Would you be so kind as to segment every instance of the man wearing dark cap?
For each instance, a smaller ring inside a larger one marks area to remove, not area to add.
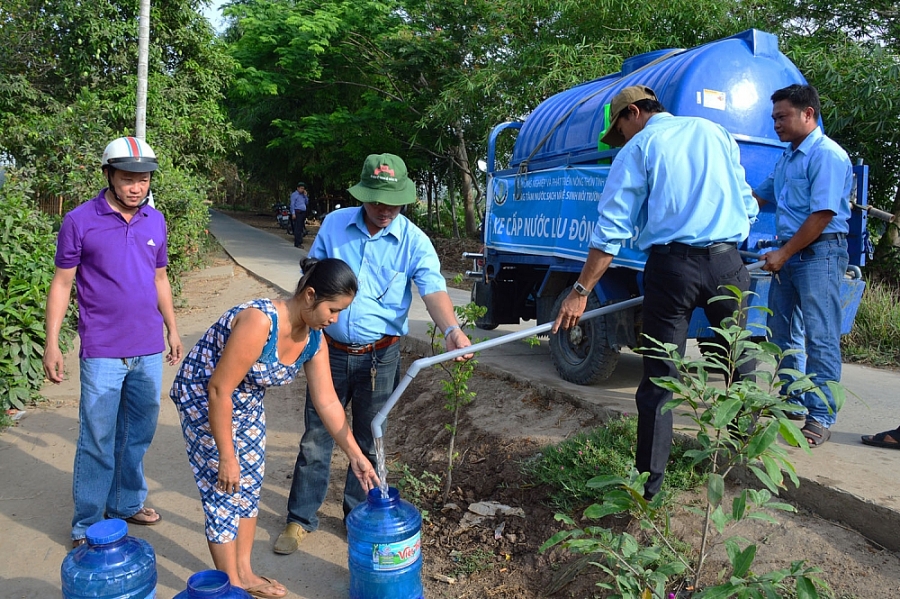
[[[359,281],[359,290],[353,302],[325,332],[334,386],[342,403],[351,405],[353,433],[362,449],[375,465],[375,452],[370,423],[395,389],[400,377],[400,338],[408,333],[408,315],[412,300],[412,282],[416,286],[437,329],[443,332],[448,352],[471,345],[467,336],[460,328],[441,272],[439,259],[427,235],[400,213],[403,206],[416,202],[416,191],[403,160],[392,154],[371,154],[364,162],[360,182],[348,190],[363,206],[336,210],[328,215],[310,248],[309,256],[316,259],[339,258],[351,266]],[[325,499],[334,443],[315,411],[307,393],[305,427],[292,479],[286,527],[276,541],[274,551],[279,554],[294,553],[305,535],[318,529],[317,511]],[[367,496],[349,469],[342,503],[345,516]]]
[[[298,248],[303,248],[303,238],[306,233],[305,222],[308,204],[308,196],[305,189],[305,183],[299,182],[290,197],[290,205],[291,217],[293,221],[294,246]]]
[[[708,303],[711,298],[723,294],[722,285],[732,285],[746,292],[751,279],[736,248],[748,236],[751,223],[759,209],[744,176],[738,145],[721,125],[699,117],[677,117],[665,111],[652,89],[640,85],[623,88],[611,101],[611,123],[600,140],[611,147],[623,146],[613,161],[598,208],[599,215],[589,245],[588,257],[573,290],[564,301],[553,326],[553,333],[574,326],[585,310],[587,298],[624,243],[634,237],[635,246],[649,253],[644,272],[643,334],[662,343],[672,343],[683,356],[692,310],[700,306],[715,326],[739,308],[734,300]],[[672,397],[672,393],[654,384],[651,378],[677,375],[672,363],[652,354],[643,356],[644,373],[636,394],[638,421],[636,465],[640,472],[649,472],[644,495],[649,499],[660,490],[671,447],[673,418],[671,410],[661,414],[660,410]]]

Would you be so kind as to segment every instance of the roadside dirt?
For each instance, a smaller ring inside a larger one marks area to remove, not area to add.
[[[469,385],[477,398],[463,413],[456,442],[458,455],[449,502],[445,505],[438,490],[422,493],[419,506],[429,512],[423,527],[424,580],[427,598],[585,598],[605,596],[594,587],[599,570],[589,566],[576,580],[552,596],[546,593],[553,578],[574,559],[561,550],[540,554],[536,549],[560,527],[548,505],[547,490],[525,476],[520,465],[543,447],[599,424],[593,415],[565,403],[549,402],[525,384],[512,383],[479,368]],[[43,598],[59,595],[59,566],[69,547],[72,462],[77,431],[77,355],[67,356],[69,378],[62,385],[45,388],[47,401],[0,435],[0,584],[0,597]],[[255,571],[285,583],[291,599],[338,599],[347,597],[346,539],[342,529],[340,500],[347,461],[336,452],[320,530],[305,540],[298,553],[278,557],[270,550],[283,525],[288,488],[302,428],[304,380],[287,387],[272,389],[265,398],[268,423],[267,467],[253,558]],[[760,544],[754,571],[763,572],[802,558],[822,569],[837,598],[891,599],[900,592],[900,558],[848,530],[803,513],[777,515],[778,525],[753,522],[736,532]],[[200,502],[186,458],[177,416],[170,400],[164,396],[157,435],[144,463],[151,493],[147,503],[164,515],[158,527],[131,527],[130,534],[149,540],[157,552],[160,598],[168,599],[184,589],[188,575],[213,566],[206,547]],[[390,485],[400,485],[404,466],[421,481],[424,471],[440,474],[446,470],[449,418],[440,389],[441,372],[436,369],[420,373],[392,413],[386,437]],[[183,294],[177,299],[179,328],[188,347],[228,308],[247,299],[277,295],[221,254],[206,270],[185,277]],[[470,504],[490,500],[521,510],[525,515],[487,518],[481,525],[463,529],[461,522]],[[673,526],[692,544],[698,541],[698,520],[684,509],[673,514]],[[166,389],[176,369],[165,368]],[[687,507],[694,499],[686,495],[679,503]],[[720,553],[710,571],[719,571]],[[420,356],[406,355],[407,364]]]

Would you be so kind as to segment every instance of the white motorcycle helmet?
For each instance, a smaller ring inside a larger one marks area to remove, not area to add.
[[[104,150],[101,164],[102,168],[110,167],[130,172],[152,172],[158,169],[158,164],[156,155],[150,146],[142,140],[134,137],[120,137],[109,143]]]
[[[106,146],[102,156],[101,166],[107,178],[108,187],[117,203],[122,207],[127,207],[116,192],[111,180],[111,171],[116,169],[129,172],[140,173],[151,173],[157,170],[158,162],[154,151],[147,143],[140,139],[128,136],[115,139]],[[139,208],[149,204],[153,208],[152,193],[148,188],[148,195],[139,204]]]

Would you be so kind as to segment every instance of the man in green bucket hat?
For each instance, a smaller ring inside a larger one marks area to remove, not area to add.
[[[416,202],[416,188],[402,159],[392,154],[372,154],[365,159],[359,183],[349,189],[350,194],[362,203],[361,207],[344,208],[327,215],[308,255],[315,259],[338,258],[350,265],[359,280],[359,292],[351,304],[325,332],[335,389],[343,404],[351,406],[353,432],[361,448],[375,465],[375,449],[370,425],[373,418],[384,405],[400,380],[400,338],[408,333],[408,316],[412,300],[412,282],[416,286],[438,330],[443,333],[448,351],[470,346],[470,341],[458,324],[440,267],[439,259],[427,235],[401,214],[402,207]],[[318,528],[317,511],[323,502],[327,491],[334,442],[316,413],[307,393],[305,428],[294,470],[288,505],[287,525],[275,543],[274,553],[289,554],[296,550],[304,536]],[[346,480],[343,503],[344,516],[367,498],[352,471]]]

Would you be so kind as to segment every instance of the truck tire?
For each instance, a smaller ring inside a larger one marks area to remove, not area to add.
[[[475,324],[476,328],[489,331],[497,328],[498,324],[485,319],[486,316],[476,319]],[[477,295],[477,286],[485,284],[479,281],[474,281],[472,287],[470,296],[470,300],[472,303],[479,304],[476,300]]]
[[[618,350],[608,345],[605,318],[601,316],[580,323],[567,331],[560,330],[557,334],[550,334],[550,350],[552,362],[560,376],[566,381],[581,385],[589,385],[603,381],[609,378],[615,369],[619,355]],[[567,287],[558,297],[552,309],[554,316],[558,314],[563,301],[571,291],[571,287]],[[588,297],[585,312],[602,307],[593,291]]]

